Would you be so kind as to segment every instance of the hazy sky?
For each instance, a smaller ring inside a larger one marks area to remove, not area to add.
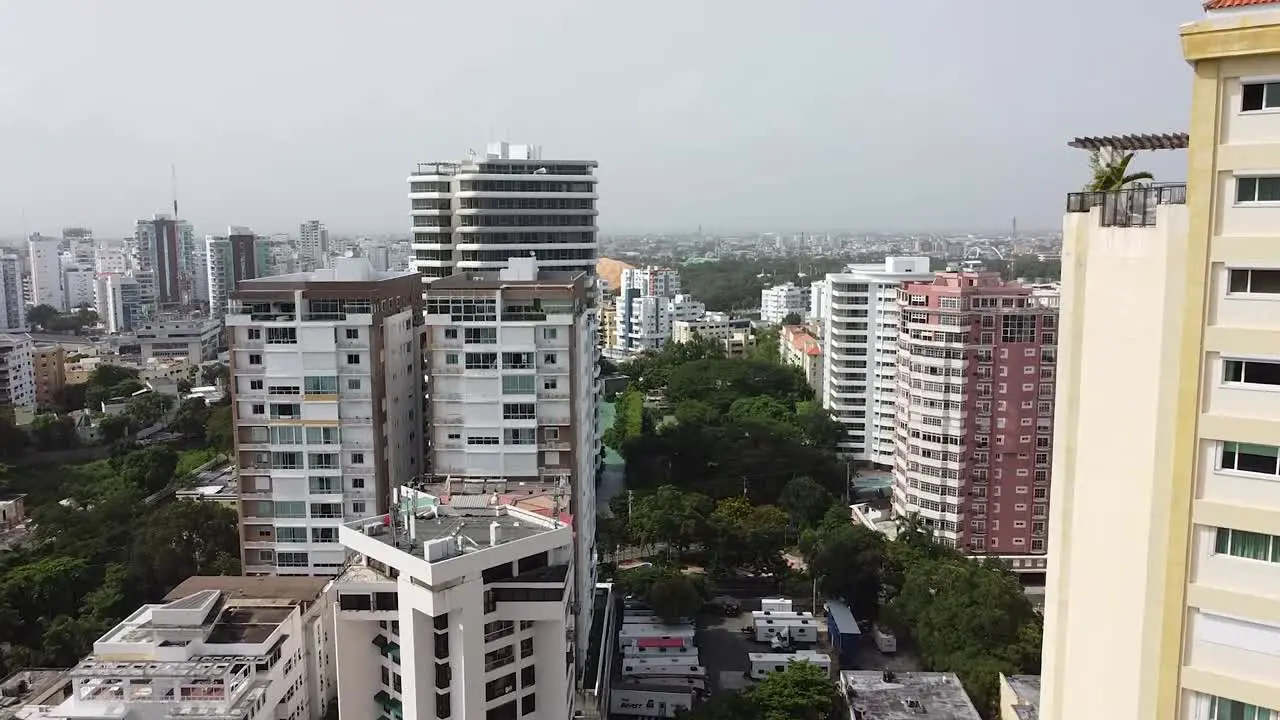
[[[1087,172],[1087,154],[1064,146],[1073,135],[1185,130],[1191,72],[1179,54],[1178,25],[1202,16],[1199,0],[684,0],[509,0],[459,1],[241,0],[5,0],[0,3],[0,236],[89,224],[100,237],[130,234],[133,221],[169,207],[171,164],[176,164],[181,212],[204,234],[235,224],[296,233],[300,220],[319,217],[337,232],[409,232],[406,176],[418,160],[455,160],[495,139],[541,144],[546,158],[598,158],[602,231],[777,229],[928,229],[1006,226],[1015,214],[1023,227],[1058,225],[1066,192],[1079,188]],[[1163,179],[1182,179],[1185,157],[1172,153],[1140,159]]]

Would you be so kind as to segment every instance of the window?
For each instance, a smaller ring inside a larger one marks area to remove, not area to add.
[[[1224,382],[1280,386],[1280,363],[1272,362],[1247,360],[1224,360]]]
[[[341,492],[341,478],[335,476],[333,477],[309,477],[309,488],[311,493],[332,493]]]
[[[493,327],[482,327],[480,328],[464,328],[464,342],[470,344],[497,344],[497,329]]]
[[[1269,109],[1280,108],[1280,82],[1253,82],[1249,83],[1242,83],[1241,91],[1241,112],[1248,112]]]
[[[497,353],[477,353],[469,352],[465,354],[465,369],[477,369],[492,370],[497,369],[497,365],[498,357]]]
[[[268,395],[287,396],[292,396],[300,394],[300,389],[298,386],[284,385],[273,385],[268,387]]]
[[[536,693],[530,693],[521,698],[521,714],[522,716],[534,713],[536,709],[535,700]]]
[[[544,353],[543,365],[558,365],[558,353]]]
[[[302,501],[277,501],[274,505],[274,516],[277,518],[306,518],[306,503]]]
[[[1203,708],[1201,704],[1207,702],[1208,714],[1197,714],[1196,718],[1203,718],[1207,720],[1275,720],[1280,717],[1280,712],[1234,700],[1212,696],[1196,694],[1196,705]]]
[[[262,354],[249,354],[248,359],[248,364],[252,366],[262,365]]]
[[[309,445],[332,445],[340,443],[340,437],[339,428],[335,427],[317,427],[313,426],[306,428],[306,443]]]
[[[500,444],[498,436],[467,436],[467,444],[471,446],[498,445]]]
[[[533,638],[527,638],[520,641],[520,658],[526,658],[532,656],[534,652]]]
[[[528,687],[535,683],[535,675],[534,666],[530,665],[521,669],[521,687]]]
[[[351,340],[355,340],[359,339],[359,330],[354,328],[349,328],[345,330],[345,338]]]
[[[326,528],[311,528],[311,541],[317,543],[338,543],[338,528],[334,527]]]
[[[504,430],[505,443],[509,445],[532,445],[536,444],[536,428],[508,428]]]
[[[342,507],[340,503],[310,503],[310,518],[342,518]]]
[[[351,463],[355,465],[359,465],[364,464],[365,460],[364,453],[362,452],[352,452],[351,455]]]
[[[553,340],[557,339],[558,333],[558,328],[552,327],[544,327],[542,330],[542,335],[543,339],[548,340]]]
[[[445,328],[443,332],[443,337],[446,339],[454,340],[458,338],[458,333],[457,328]]]
[[[301,418],[300,405],[296,403],[270,403],[270,416],[275,419],[288,419]]]
[[[366,513],[366,503],[363,501],[354,501],[351,503],[352,513],[359,515]]]
[[[308,453],[308,467],[312,469],[336,469],[339,467],[338,460],[338,455],[334,453]]]
[[[536,412],[534,403],[508,403],[503,405],[503,416],[504,420],[531,420],[536,418]]]
[[[309,564],[308,559],[308,553],[304,552],[281,552],[276,554],[276,565],[282,567],[305,567]]]
[[[304,543],[308,540],[306,527],[284,526],[278,526],[275,530],[276,541],[283,543]]]
[[[533,394],[535,390],[536,375],[503,375],[502,380],[502,390],[503,394]]]
[[[533,354],[525,352],[511,352],[502,354],[503,367],[507,369],[517,369],[526,370],[533,369]]]
[[[550,377],[543,380],[543,389],[550,391],[556,390],[558,387],[558,379],[554,377]]]
[[[1236,203],[1273,202],[1280,201],[1280,176],[1265,176],[1245,177],[1236,177]]]
[[[346,363],[349,365],[360,365],[360,354],[350,353],[346,355]]]
[[[297,344],[297,333],[296,328],[291,327],[279,328],[273,327],[267,329],[267,344]]]
[[[1260,533],[1217,527],[1216,532],[1214,553],[1242,558],[1280,563],[1280,537]]]
[[[1221,448],[1220,468],[1224,470],[1231,470],[1276,476],[1280,476],[1280,467],[1278,467],[1278,456],[1280,456],[1280,449],[1274,446],[1244,443],[1228,442],[1223,442]]]
[[[262,340],[261,329],[259,328],[248,328],[247,331],[247,338],[251,340]]]
[[[253,391],[260,391],[264,389],[264,380],[250,380],[249,385],[249,389]]]
[[[361,380],[357,378],[352,378],[347,380],[347,390],[360,390],[362,386]]]
[[[1257,295],[1280,295],[1280,270],[1265,270],[1244,269],[1240,270],[1231,270],[1228,292],[1248,292]],[[250,363],[252,363],[252,355],[250,355]]]
[[[338,379],[334,376],[308,376],[304,378],[304,392],[307,394],[336,394],[338,391]]]
[[[253,404],[251,407],[251,415],[264,415],[266,411],[266,407],[265,404]]]

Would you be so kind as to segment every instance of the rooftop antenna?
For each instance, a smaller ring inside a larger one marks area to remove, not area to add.
[[[171,164],[171,186],[173,210],[175,220],[179,218],[177,191],[176,168],[176,164]]]

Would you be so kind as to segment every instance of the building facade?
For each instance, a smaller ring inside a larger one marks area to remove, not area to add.
[[[61,392],[66,384],[65,369],[66,351],[59,345],[43,345],[34,347],[33,360],[36,408],[43,410],[57,407]]]
[[[38,233],[34,233],[28,240],[29,261],[34,305],[47,305],[61,312],[67,310],[62,284],[62,271],[60,255],[61,240],[54,238],[43,237]]]
[[[135,226],[133,272],[140,285],[144,309],[152,316],[161,309],[182,305],[192,301],[196,268],[193,261],[194,247],[193,229],[188,222],[164,214],[157,214],[152,219],[138,220]]]
[[[198,316],[184,319],[164,319],[147,322],[134,330],[140,346],[141,359],[144,363],[153,359],[164,360],[182,360],[194,365],[217,359],[223,327],[218,320]]]
[[[0,326],[0,330],[23,331],[27,330],[26,315],[26,306],[23,290],[23,273],[21,260],[16,254],[0,253]]]
[[[426,423],[431,432],[430,474],[456,482],[543,485],[564,497],[564,510],[572,515],[578,539],[577,592],[587,598],[595,584],[595,486],[601,451],[598,411],[600,393],[596,355],[596,335],[586,273],[538,269],[533,258],[514,258],[497,279],[460,275],[439,279],[427,287],[426,308],[429,406]],[[588,607],[580,619],[589,622]]]
[[[258,238],[250,228],[233,226],[229,228],[227,236],[206,236],[204,255],[210,314],[218,318],[225,314],[228,297],[240,281],[268,276],[269,258],[269,249],[263,238]]]
[[[93,308],[95,304],[95,274],[91,265],[87,267],[68,267],[63,272],[63,281],[64,305],[68,312],[74,312],[77,308],[86,307]]]
[[[899,324],[893,501],[896,517],[918,516],[934,531],[935,539],[970,554],[1008,557],[1015,570],[1043,570],[1047,548],[1048,501],[1050,486],[1059,299],[1001,279],[996,272],[939,272],[932,283],[907,282],[898,290]]]
[[[927,281],[933,278],[927,257],[889,257],[881,264],[851,265],[842,273],[828,275],[820,284],[818,309],[823,312],[818,323],[826,365],[821,394],[824,406],[845,429],[845,438],[839,442],[840,451],[848,458],[887,467],[893,465],[897,387],[896,383],[898,323],[897,289],[905,281]]]
[[[338,654],[339,714],[343,717],[375,717],[563,720],[575,716],[578,668],[584,653],[576,650],[576,637],[587,635],[587,627],[575,624],[573,529],[561,521],[509,506],[454,507],[429,496],[410,495],[397,504],[397,512],[346,524],[339,530],[342,543],[357,559],[335,582]]]
[[[386,511],[391,487],[422,474],[421,284],[415,272],[377,273],[361,258],[342,258],[330,269],[242,281],[232,296],[226,323],[229,345],[236,456],[241,486],[240,516],[246,574],[336,574],[346,559],[336,531],[345,520]]]
[[[817,393],[821,393],[824,377],[824,361],[821,343],[806,326],[784,326],[780,329],[779,346],[780,361],[802,370],[807,382]]]
[[[327,257],[329,250],[329,240],[327,228],[319,220],[311,220],[301,223],[298,244],[298,254],[302,272],[326,267]]]
[[[116,273],[99,273],[95,280],[95,303],[102,321],[110,333],[116,334],[130,331],[142,325],[146,316],[143,300],[143,289],[141,283],[133,276]]]
[[[618,343],[617,349],[630,353],[636,353],[658,350],[672,339],[674,322],[697,323],[705,317],[705,305],[687,295],[678,294],[671,297],[657,295],[636,295],[637,289],[624,290],[617,303],[624,303],[621,310],[615,312],[617,327],[615,335]]]
[[[682,293],[681,279],[677,270],[663,267],[648,266],[639,268],[627,267],[621,271],[618,292],[621,296],[628,290],[635,290],[637,295],[643,295],[668,298],[672,298]]]
[[[414,266],[422,275],[424,283],[459,272],[482,271],[497,272],[513,257],[536,257],[541,268],[585,272],[594,278],[598,248],[595,161],[542,159],[540,147],[498,142],[489,144],[486,154],[457,163],[440,162],[422,163],[408,179],[412,221]]]
[[[799,287],[792,283],[785,284],[766,288],[761,291],[761,320],[766,323],[777,325],[782,324],[787,316],[794,313],[803,319],[809,308],[810,300],[810,292],[808,287]]]
[[[1057,429],[1055,473],[1072,481],[1054,486],[1040,717],[1052,720],[1086,718],[1102,704],[1114,718],[1274,718],[1280,710],[1280,443],[1280,220],[1275,172],[1280,131],[1280,3],[1212,0],[1204,18],[1180,28],[1183,54],[1192,66],[1187,185],[1167,185],[1096,196],[1070,195],[1063,233],[1063,336]],[[1118,287],[1143,300],[1122,313],[1104,297]],[[1120,137],[1106,140],[1119,151],[1129,148]]]
[[[36,406],[36,398],[33,343],[30,336],[26,334],[0,334],[0,410],[12,413],[16,411],[33,411]]]
[[[248,718],[268,712],[273,717],[301,720],[319,720],[334,700],[332,613],[321,581],[304,578],[274,579],[265,584],[257,578],[195,576],[183,582],[160,603],[143,605],[93,643],[93,651],[67,672],[61,681],[70,685],[64,692],[43,696],[55,702],[20,707],[14,716],[30,720],[105,720],[124,717],[153,717]]]

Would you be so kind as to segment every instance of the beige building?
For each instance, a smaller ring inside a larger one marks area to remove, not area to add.
[[[58,397],[66,383],[65,363],[66,353],[64,348],[58,345],[35,346],[33,357],[36,387],[36,404],[39,409],[47,409],[56,405]]]
[[[1019,675],[1007,676],[1001,674],[999,678],[999,691],[998,720],[1039,720],[1040,676]]]
[[[1211,0],[1204,18],[1181,28],[1183,52],[1193,68],[1187,183],[1105,194],[1073,194],[1064,223],[1062,324],[1059,362],[1061,387],[1056,418],[1054,476],[1050,530],[1055,549],[1048,576],[1041,715],[1046,720],[1275,719],[1280,708],[1280,464],[1280,148],[1280,3],[1273,0]],[[1127,137],[1098,142],[1085,139],[1078,146],[1141,149],[1188,146],[1182,136]]]
[[[806,326],[784,326],[780,329],[779,344],[779,353],[783,362],[802,370],[809,385],[820,393],[823,382],[823,356],[821,343]]]

